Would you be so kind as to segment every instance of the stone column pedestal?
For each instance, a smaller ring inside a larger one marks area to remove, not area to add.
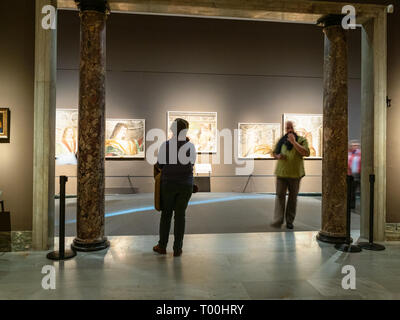
[[[335,243],[344,242],[346,234],[347,188],[346,178],[347,174],[348,159],[348,95],[347,44],[345,30],[341,27],[342,15],[329,15],[319,19],[318,24],[322,26],[325,35],[324,68],[323,141],[322,184],[322,227],[316,239],[326,242]]]
[[[109,243],[104,235],[105,217],[105,173],[104,166],[105,152],[105,99],[106,47],[105,43],[106,33],[107,5],[106,1],[80,0],[77,5],[80,10],[81,27],[80,46],[80,78],[79,101],[79,130],[78,155],[77,218],[77,236],[74,240],[72,247],[79,251],[94,251],[107,248]]]

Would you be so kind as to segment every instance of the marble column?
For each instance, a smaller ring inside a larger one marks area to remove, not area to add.
[[[80,13],[81,28],[80,43],[80,68],[79,111],[78,167],[77,204],[77,236],[74,240],[72,247],[79,251],[95,251],[109,247],[109,243],[104,235],[105,217],[105,175],[104,171],[105,141],[105,100],[106,46],[105,42],[106,36],[107,2],[103,0],[82,0],[77,2]]]
[[[322,26],[325,37],[324,62],[324,84],[323,101],[323,150],[322,173],[322,226],[317,238],[319,240],[332,243],[343,242],[345,239],[346,229],[347,189],[346,178],[347,174],[348,140],[348,93],[347,48],[346,31],[341,27],[342,15],[328,15],[323,17],[318,21],[318,25]]]

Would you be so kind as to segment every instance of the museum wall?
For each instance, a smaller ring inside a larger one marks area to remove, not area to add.
[[[34,96],[34,29],[35,6],[34,1],[28,0],[19,0],[15,1],[0,1],[0,37],[1,41],[0,58],[0,107],[10,108],[11,114],[10,143],[0,143],[0,190],[4,192],[1,197],[5,203],[5,209],[11,212],[11,218],[12,230],[32,230],[33,156],[33,126]]]
[[[399,195],[400,185],[400,169],[399,165],[400,153],[400,127],[398,122],[400,118],[400,5],[396,7],[394,14],[388,16],[388,95],[391,100],[391,108],[388,108],[387,137],[387,222],[392,223],[400,223],[400,199]]]
[[[207,111],[218,111],[218,128],[236,129],[239,122],[281,122],[283,113],[322,113],[322,88],[324,40],[322,30],[314,25],[308,25],[210,19],[117,14],[111,14],[107,26],[107,79],[106,112],[108,118],[127,118],[146,119],[146,129],[157,128],[166,128],[166,114],[168,110]],[[60,11],[58,22],[58,49],[57,108],[78,108],[79,71],[79,13],[72,11]],[[349,71],[350,139],[360,139],[360,30],[349,31]],[[211,190],[215,192],[243,191],[248,178],[235,177],[235,165],[213,165],[212,176],[232,176],[228,177],[212,177]],[[145,160],[129,161],[106,161],[106,176],[152,176],[152,168]],[[273,173],[275,165],[275,160],[256,160],[254,174],[270,175],[270,177],[252,178],[247,187],[247,192],[275,192]],[[321,192],[321,160],[307,160],[305,164],[307,174],[302,183],[301,192]],[[132,178],[133,185],[141,192],[151,192],[153,188],[152,177],[142,178]],[[129,188],[128,178],[107,178],[107,188]],[[57,166],[56,175],[76,176],[76,168],[72,166]],[[76,179],[71,178],[66,191],[71,194],[76,194]]]

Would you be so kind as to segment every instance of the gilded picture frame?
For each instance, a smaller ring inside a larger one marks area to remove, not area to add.
[[[9,108],[0,108],[0,143],[10,143],[10,118],[11,112]]]

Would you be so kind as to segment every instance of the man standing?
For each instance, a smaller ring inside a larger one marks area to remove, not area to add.
[[[273,155],[278,161],[275,172],[277,177],[276,184],[276,200],[275,205],[274,220],[271,226],[276,228],[280,228],[284,221],[284,216],[286,219],[286,225],[288,229],[293,229],[293,223],[295,218],[296,212],[297,197],[301,178],[305,176],[303,157],[310,155],[307,139],[296,134],[294,130],[292,121],[288,121],[286,124],[286,133],[279,141],[274,149]],[[288,201],[285,209],[286,193],[288,189],[289,191]]]

